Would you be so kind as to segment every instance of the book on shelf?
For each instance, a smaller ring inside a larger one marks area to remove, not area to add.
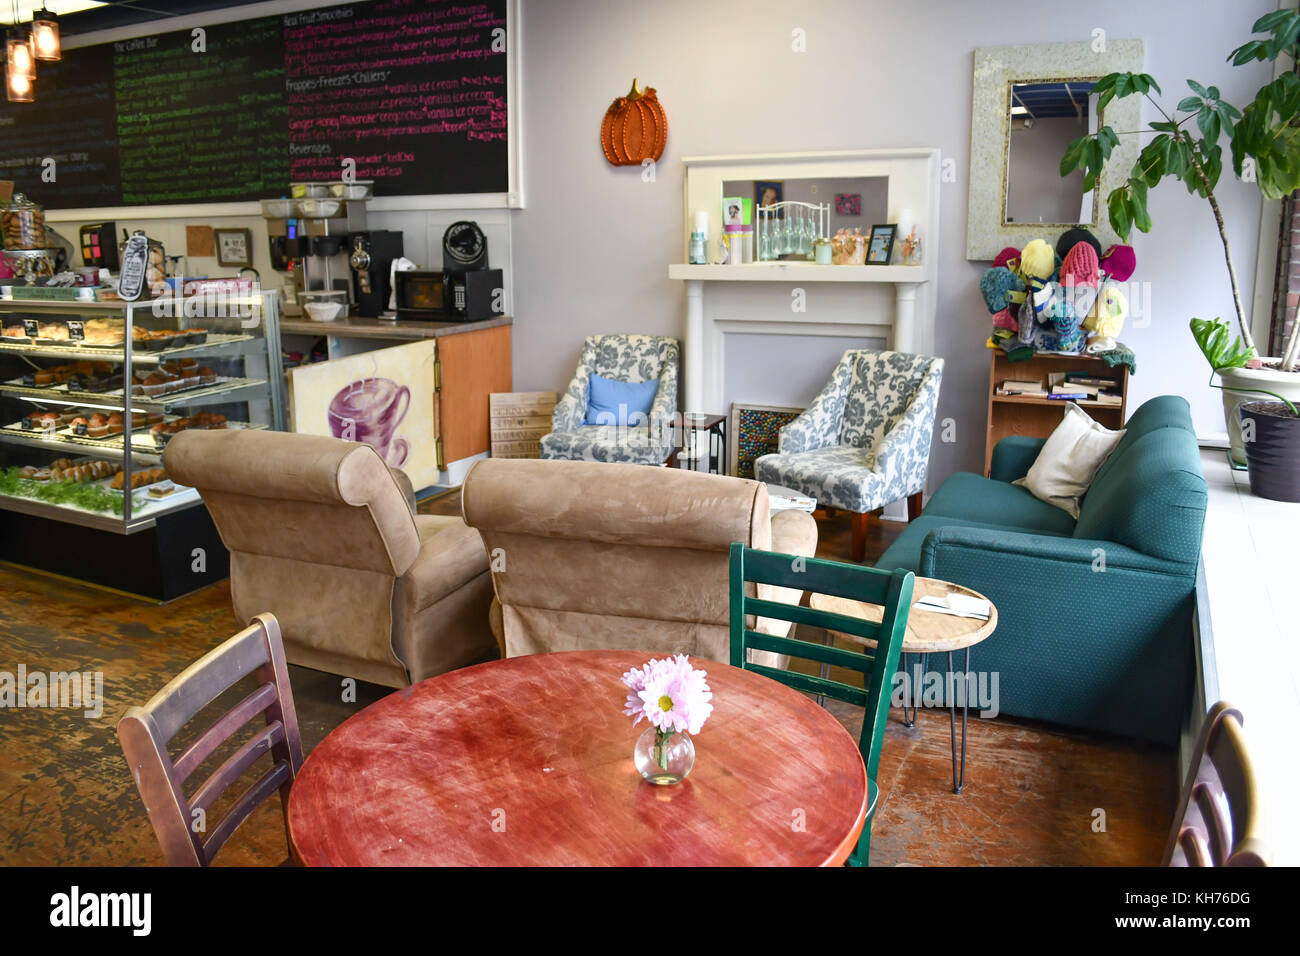
[[[1121,386],[1118,380],[1110,378],[1092,376],[1081,372],[1070,372],[1065,374],[1065,380],[1073,384],[1079,384],[1095,386],[1102,389],[1117,389]]]
[[[1010,396],[1045,397],[1047,393],[1041,381],[1015,380],[1006,380],[995,390],[997,395]]]
[[[1074,400],[1087,400],[1091,397],[1085,393],[1075,393],[1058,391],[1054,389],[1052,393],[1046,396],[1050,400],[1059,400],[1063,401]]]
[[[1121,395],[1102,392],[1095,397],[1095,400],[1102,404],[1120,406],[1123,402],[1123,398]]]

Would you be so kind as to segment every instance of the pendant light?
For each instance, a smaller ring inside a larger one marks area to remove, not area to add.
[[[10,31],[6,41],[7,58],[5,72],[7,98],[11,102],[34,102],[34,88],[35,70],[30,46],[25,38],[15,38],[14,31]]]
[[[16,3],[15,2],[13,27],[8,30],[6,36],[6,61],[5,70],[7,99],[11,102],[34,102],[35,60],[33,54],[30,39],[20,27]]]
[[[36,59],[47,61],[61,61],[61,42],[58,18],[44,7],[33,15],[32,38],[33,53]]]

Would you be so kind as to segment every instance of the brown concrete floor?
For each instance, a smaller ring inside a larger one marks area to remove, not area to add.
[[[67,710],[15,709],[0,711],[0,865],[132,865],[161,863],[161,855],[113,730],[126,707],[145,701],[174,674],[237,630],[225,582],[161,607],[20,570],[0,566],[0,670],[101,670],[104,675],[105,711],[97,721]],[[953,795],[947,712],[922,713],[916,727],[904,728],[896,709],[890,716],[878,778],[883,797],[873,828],[872,865],[1157,865],[1177,795],[1173,754],[1141,745],[1007,720],[971,721],[964,793]],[[359,683],[355,702],[344,702],[341,678],[292,666],[291,679],[306,752],[349,715],[390,691]],[[226,846],[218,860],[222,865],[272,865],[286,858],[285,840],[278,800],[272,798],[251,817]],[[850,543],[847,518],[820,518],[819,556],[846,560]],[[883,552],[902,525],[875,522],[868,544],[868,561]],[[861,711],[832,702],[829,708],[856,738]],[[457,494],[422,504],[428,513],[458,513]],[[1096,808],[1106,811],[1106,832],[1092,831]],[[229,751],[220,751],[204,767],[214,767]]]

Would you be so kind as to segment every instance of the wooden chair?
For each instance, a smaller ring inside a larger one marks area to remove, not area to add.
[[[892,676],[897,670],[913,594],[914,574],[900,569],[892,572],[822,560],[752,550],[737,543],[730,547],[730,664],[762,674],[798,690],[851,703],[865,708],[859,747],[868,776],[868,808],[862,835],[847,864],[851,866],[868,865],[871,825],[879,794],[875,781],[892,691]],[[833,595],[883,606],[881,624],[831,612],[747,596],[746,584],[768,585]],[[750,629],[749,616],[778,619],[868,638],[876,642],[874,650],[848,650],[791,637],[768,636]],[[864,674],[864,687],[851,686],[824,676],[814,676],[748,662],[750,649],[768,651],[850,669]]]
[[[1175,821],[1165,853],[1165,865],[1174,867],[1247,866],[1268,866],[1272,857],[1262,838],[1262,820],[1258,788],[1245,743],[1240,712],[1224,701],[1218,701],[1211,709],[1200,732],[1195,759],[1183,788]]]
[[[118,736],[168,865],[206,866],[251,812],[278,788],[285,813],[290,788],[303,762],[302,746],[278,622],[271,613],[258,614],[251,625],[184,670],[142,707],[131,707],[118,724]],[[169,755],[168,742],[201,710],[244,676],[255,672],[260,685],[196,739],[174,762]],[[264,715],[265,727],[254,734],[187,798],[182,784],[207,758],[258,714]],[[275,763],[252,784],[220,821],[211,826],[205,816],[222,793],[268,751]]]

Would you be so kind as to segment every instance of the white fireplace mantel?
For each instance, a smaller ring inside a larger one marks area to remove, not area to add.
[[[722,409],[725,336],[729,333],[815,336],[819,335],[885,339],[896,351],[933,352],[939,219],[939,149],[930,148],[686,158],[684,223],[692,223],[695,210],[708,210],[712,222],[718,222],[725,181],[873,177],[888,178],[888,220],[897,221],[899,210],[911,208],[922,245],[921,266],[821,266],[808,262],[770,262],[735,265],[669,265],[669,278],[685,282],[686,302],[685,359],[685,398],[688,411]],[[789,308],[791,290],[822,282],[836,285],[893,286],[893,309],[882,308],[879,295],[864,296],[862,306],[843,304],[837,308],[801,314]],[[735,308],[713,307],[737,283],[778,283],[786,290],[772,295],[784,308],[756,309],[740,318]],[[773,373],[779,374],[781,355],[773,355]],[[690,240],[684,235],[683,260]]]

